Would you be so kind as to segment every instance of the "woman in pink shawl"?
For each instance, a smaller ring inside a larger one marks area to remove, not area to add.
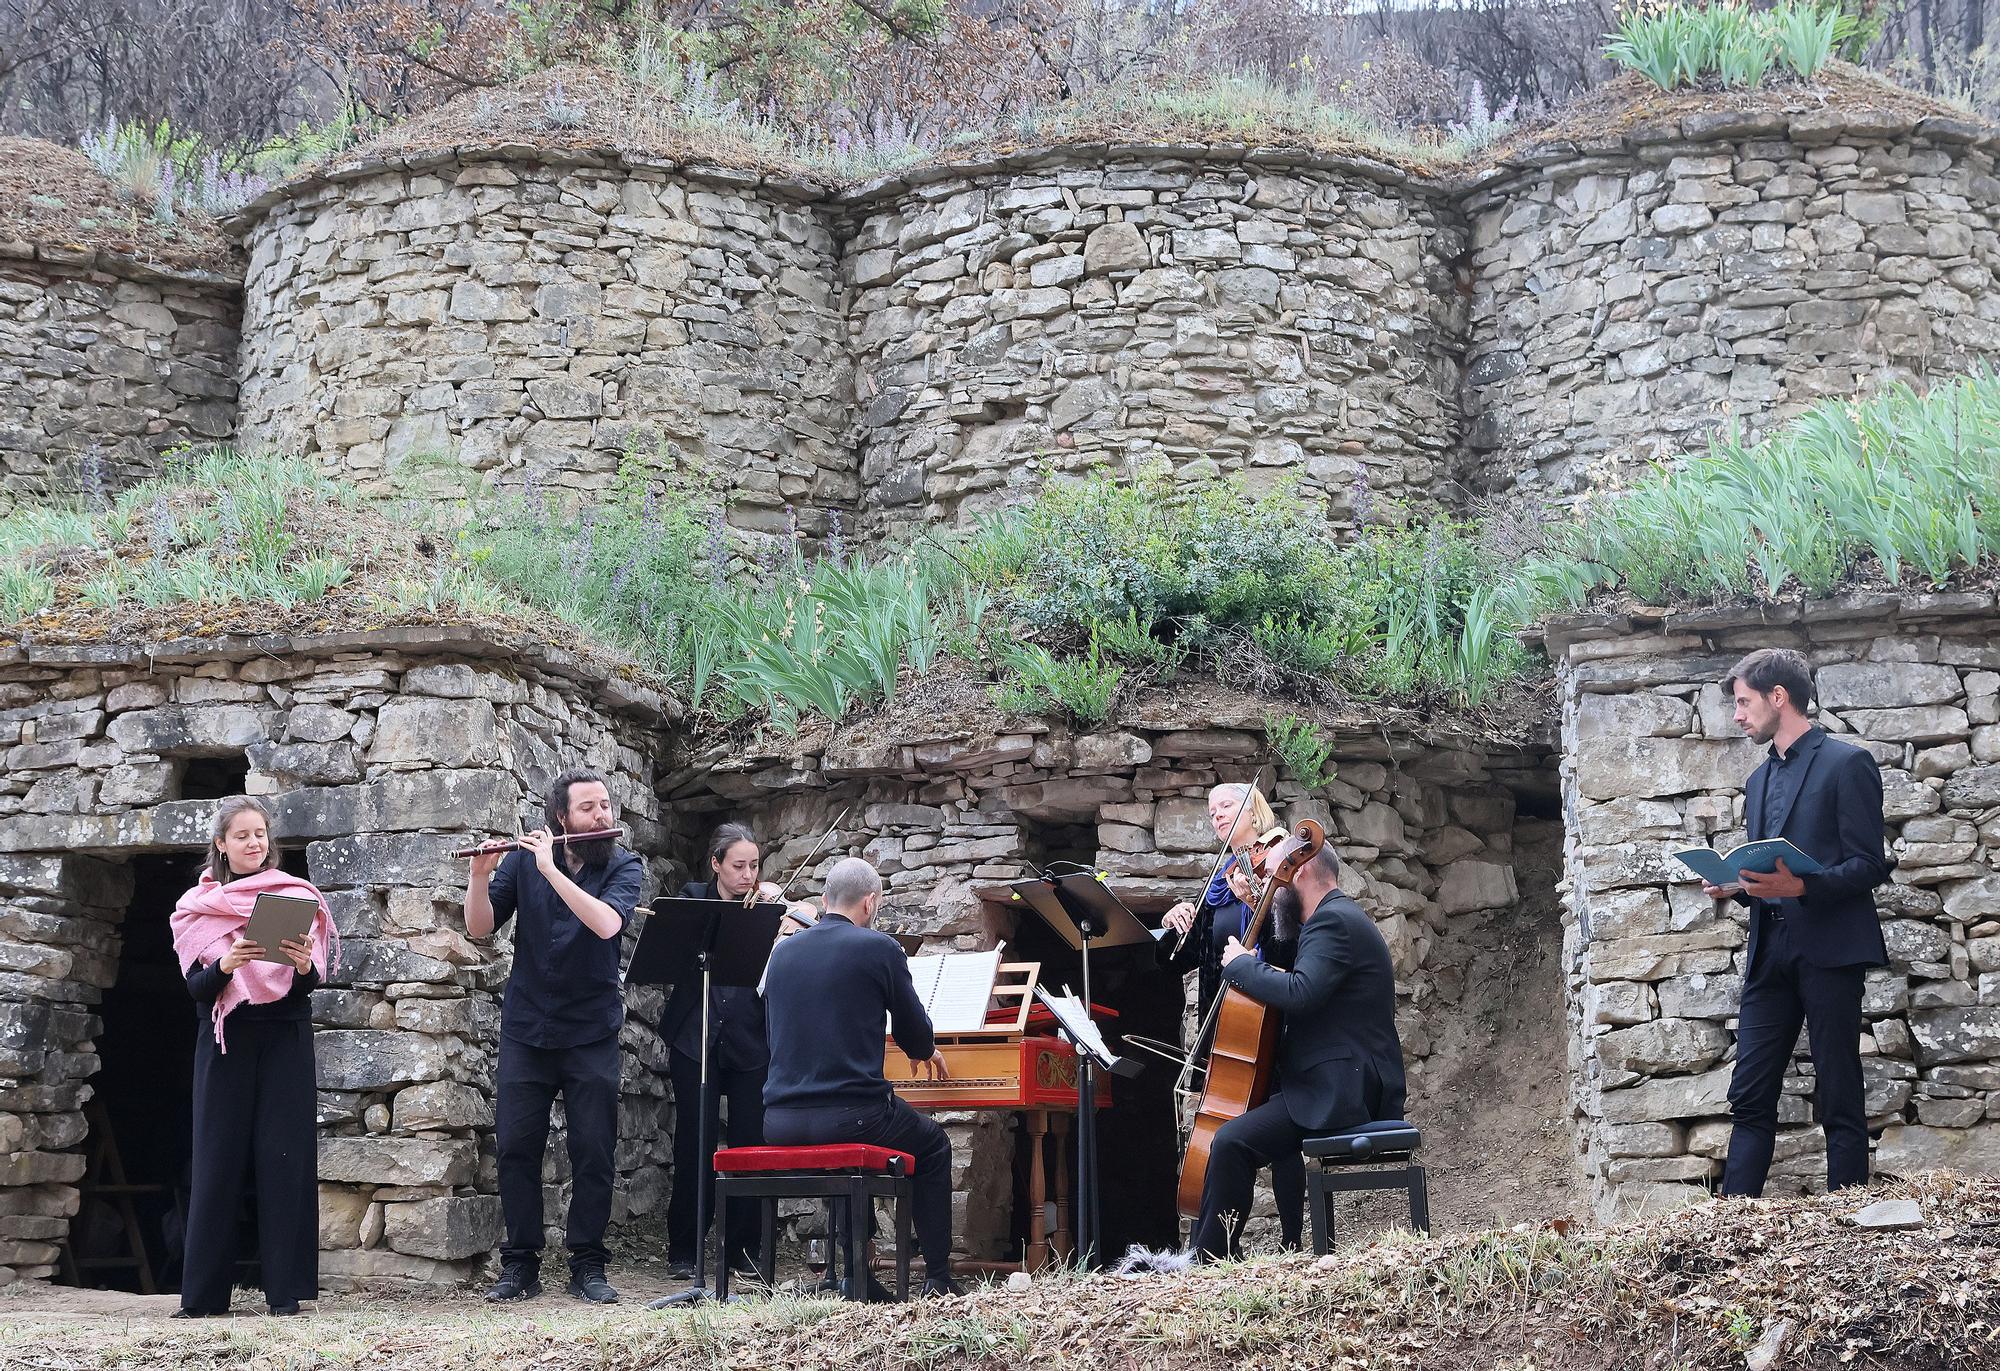
[[[309,996],[330,971],[337,936],[323,898],[313,885],[278,869],[267,807],[247,795],[220,803],[206,864],[197,885],[182,896],[171,919],[175,949],[191,993],[200,1007],[193,1084],[193,1171],[178,1318],[226,1314],[233,1284],[239,1204],[246,1180],[254,1178],[262,1286],[272,1315],[298,1314],[301,1301],[316,1299],[318,1255],[316,1085]],[[257,895],[267,891],[314,899],[320,910],[307,937],[279,944],[280,961],[260,960],[266,952],[243,935]]]

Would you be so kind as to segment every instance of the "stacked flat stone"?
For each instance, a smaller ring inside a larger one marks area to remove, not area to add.
[[[90,249],[0,241],[0,514],[25,500],[80,494],[100,498],[157,472],[163,451],[178,443],[224,440],[234,431],[241,282],[236,278],[161,270]]]
[[[2000,319],[1992,300],[2000,243],[1993,217],[2000,204],[1991,131],[1975,123],[1885,110],[1706,112],[1519,154],[1473,181],[1462,202],[1470,235],[1473,293],[1465,352],[1463,478],[1471,489],[1550,499],[1628,481],[1653,463],[1704,450],[1708,437],[1732,422],[1756,438],[1825,396],[1864,396],[1891,380],[1918,382],[2000,354]]]
[[[1565,954],[1572,974],[1573,1085],[1581,1151],[1604,1215],[1681,1202],[1720,1175],[1748,919],[1740,905],[1715,907],[1667,854],[1674,847],[1706,843],[1724,851],[1744,840],[1743,784],[1766,752],[1739,734],[1719,682],[1735,659],[1755,646],[1800,648],[1813,663],[1821,724],[1871,753],[1882,767],[1892,881],[1876,893],[1891,965],[1867,976],[1863,1062],[1877,1170],[1906,1175],[1938,1165],[1984,1174],[2000,1168],[2000,648],[1994,647],[2000,616],[1989,593],[1917,595],[1860,595],[1804,605],[1560,621],[1549,632],[1564,692],[1563,776],[1570,824]],[[1772,1190],[1824,1185],[1824,1137],[1810,1124],[1810,1062],[1802,1053],[1786,1081]]]
[[[608,775],[634,850],[657,856],[669,838],[651,781],[666,702],[626,685],[585,690],[561,655],[452,630],[407,629],[274,644],[210,643],[155,648],[0,649],[0,1072],[0,1280],[48,1274],[85,1165],[82,1105],[96,1067],[97,1005],[115,980],[132,872],[115,859],[152,851],[198,854],[206,844],[215,802],[174,798],[191,758],[246,756],[248,791],[268,797],[281,845],[304,846],[308,876],[325,892],[344,942],[341,963],[313,1001],[319,1092],[322,1276],[333,1287],[358,1280],[463,1281],[499,1240],[499,1216],[492,1132],[499,999],[510,963],[508,935],[476,944],[463,934],[465,863],[448,855],[472,834],[516,833],[560,768],[588,764]],[[625,1026],[617,1217],[647,1212],[659,1201],[670,1142],[658,989],[634,989]],[[562,1215],[566,1158],[558,1129],[545,1168],[550,1218]]]
[[[960,522],[1022,502],[1052,476],[1161,463],[1190,485],[1241,473],[1258,489],[1291,475],[1339,526],[1352,525],[1357,487],[1366,488],[1378,518],[1437,498],[1456,438],[1456,345],[1465,320],[1450,275],[1463,239],[1440,187],[1377,162],[1210,148],[1069,148],[865,185],[844,197],[854,217],[844,252],[860,388],[858,457],[871,530]]]
[[[733,525],[762,533],[784,532],[793,504],[807,533],[825,532],[827,510],[852,508],[858,494],[843,442],[851,386],[832,235],[815,207],[781,195],[756,175],[626,161],[584,162],[520,147],[510,156],[348,168],[337,181],[308,184],[257,219],[249,232],[241,428],[244,441],[302,452],[366,489],[381,490],[413,459],[437,458],[489,482],[602,494],[632,451],[645,471],[693,469],[717,483]]]

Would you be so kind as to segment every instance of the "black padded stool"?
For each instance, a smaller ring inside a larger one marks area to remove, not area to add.
[[[1340,1134],[1303,1140],[1303,1154],[1320,1165],[1308,1172],[1308,1201],[1315,1254],[1325,1255],[1336,1241],[1331,1203],[1333,1192],[1365,1192],[1402,1189],[1407,1191],[1410,1227],[1416,1232],[1429,1232],[1427,1183],[1424,1168],[1411,1160],[1422,1139],[1419,1130],[1403,1120],[1380,1120]]]

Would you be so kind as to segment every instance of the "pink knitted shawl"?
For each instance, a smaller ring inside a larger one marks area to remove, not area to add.
[[[204,871],[197,885],[182,895],[171,918],[174,947],[184,976],[192,973],[197,963],[209,964],[219,961],[246,927],[257,895],[266,891],[314,899],[321,907],[312,927],[312,960],[324,980],[338,960],[338,934],[322,894],[308,882],[276,868],[238,877],[224,886]],[[213,1027],[218,1048],[226,1053],[223,1024],[227,1015],[242,1003],[272,1003],[290,992],[295,974],[291,965],[250,960],[229,976],[213,1007]]]

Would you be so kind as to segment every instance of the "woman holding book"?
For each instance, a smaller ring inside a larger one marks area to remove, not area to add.
[[[691,1275],[705,1232],[697,1233],[697,1188],[709,1175],[698,1154],[700,1136],[716,1141],[722,1099],[728,1099],[727,1146],[755,1146],[763,1143],[763,1092],[769,1060],[763,1003],[753,987],[717,986],[710,991],[709,1076],[704,1134],[695,1104],[701,1096],[701,987],[698,981],[674,987],[659,1027],[670,1048],[669,1072],[674,1094],[673,1172],[667,1218],[669,1270],[679,1278]],[[684,883],[681,898],[720,900],[734,905],[778,901],[783,893],[774,883],[761,880],[762,851],[751,829],[738,822],[718,826],[706,849],[709,880]],[[754,1202],[741,1201],[731,1215],[731,1231],[744,1237],[737,1252],[724,1256],[736,1269],[753,1270],[757,1212]],[[794,902],[786,927],[811,920],[812,906]]]
[[[227,1313],[235,1268],[238,1209],[246,1178],[254,1178],[261,1281],[271,1314],[292,1315],[317,1295],[317,1105],[310,997],[337,959],[337,933],[321,893],[307,881],[279,870],[269,810],[256,798],[239,796],[220,803],[206,862],[196,885],[182,896],[171,919],[175,951],[192,997],[201,1008],[193,1077],[193,1167],[178,1318]],[[245,935],[257,898],[266,893],[310,900],[318,907],[308,931],[269,952]]]

